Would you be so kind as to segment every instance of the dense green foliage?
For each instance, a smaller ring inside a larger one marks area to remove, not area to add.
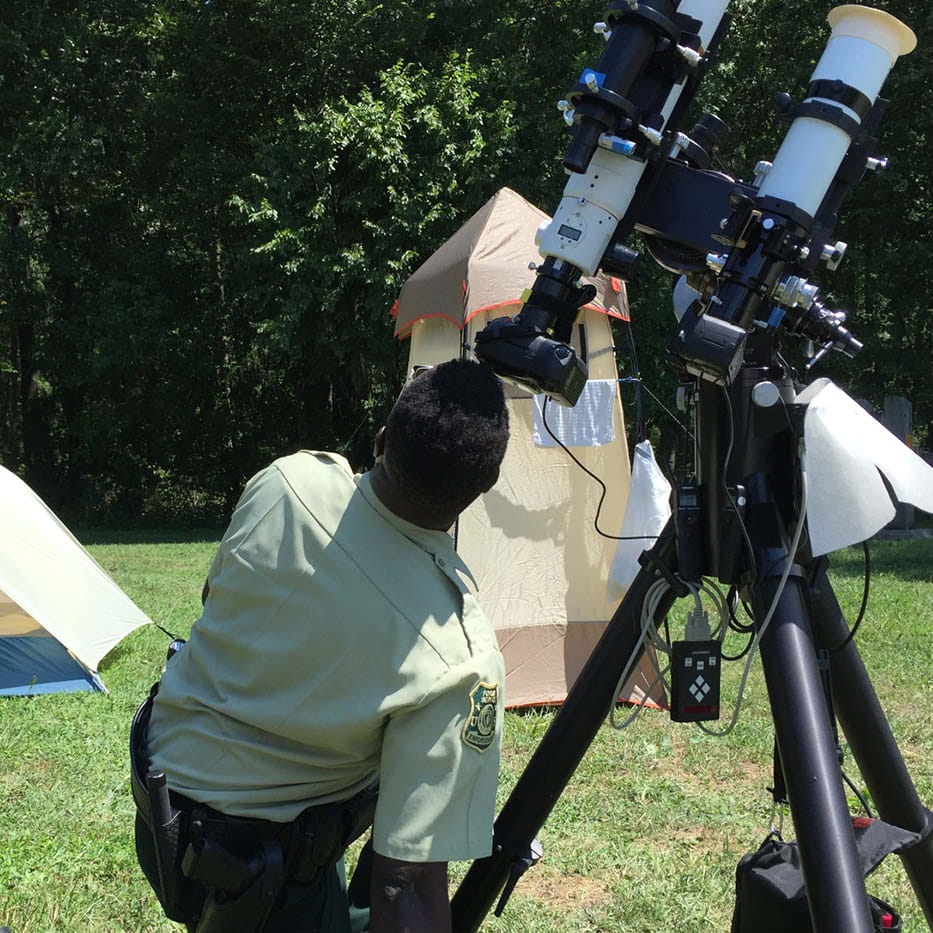
[[[560,195],[563,128],[552,104],[600,47],[589,26],[603,11],[567,1],[477,0],[466,7],[443,0],[362,3],[357,0],[167,0],[149,4],[9,1],[0,29],[0,460],[23,474],[59,511],[99,521],[216,521],[223,517],[246,476],[271,457],[299,446],[342,449],[358,465],[366,461],[374,425],[397,390],[405,347],[392,340],[389,310],[406,276],[498,188],[507,184],[548,210]],[[923,276],[931,195],[926,154],[933,116],[923,102],[933,33],[930,10],[918,0],[880,2],[916,28],[922,49],[898,64],[885,91],[894,102],[884,130],[893,169],[857,190],[837,232],[851,247],[833,291],[868,347],[855,365],[835,362],[840,379],[877,403],[890,391],[911,397],[921,436],[931,434],[930,307]],[[735,0],[733,33],[702,95],[734,128],[724,162],[748,178],[751,165],[773,153],[779,134],[768,103],[777,90],[801,91],[827,36],[822,10],[803,0]],[[658,363],[670,324],[667,276],[645,266],[631,292],[647,385],[667,403],[674,378]]]

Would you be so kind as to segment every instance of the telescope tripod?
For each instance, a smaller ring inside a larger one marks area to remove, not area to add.
[[[802,436],[803,411],[796,405],[792,377],[769,342],[750,351],[729,390],[697,379],[695,394],[697,421],[697,483],[701,491],[702,574],[736,586],[752,608],[783,775],[798,842],[814,933],[871,933],[873,927],[837,753],[833,717],[837,717],[882,820],[922,836],[921,841],[899,854],[928,923],[933,930],[933,818],[919,798],[828,579],[826,559],[810,557],[805,537],[798,534],[795,554],[791,535],[802,521],[799,440]],[[493,855],[474,862],[452,900],[453,933],[475,932],[503,889],[506,899],[523,870],[531,864],[530,845],[576,769],[617,695],[618,683],[626,665],[642,645],[642,611],[650,589],[662,576],[673,582],[654,615],[659,621],[671,610],[689,546],[681,524],[671,518],[653,547],[641,557],[642,567],[495,822]],[[833,703],[828,703],[816,653],[828,648]]]

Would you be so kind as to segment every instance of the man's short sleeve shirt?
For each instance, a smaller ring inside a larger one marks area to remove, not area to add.
[[[347,798],[380,775],[380,796],[374,828],[375,849],[382,855],[409,861],[439,861],[470,858],[489,854],[501,735],[503,664],[492,629],[474,600],[472,580],[446,533],[420,528],[393,515],[374,494],[367,476],[354,477],[343,457],[304,451],[276,462],[248,483],[210,571],[210,594],[188,644],[167,665],[149,729],[153,764],[165,771],[173,788],[232,815],[288,821],[308,805]]]

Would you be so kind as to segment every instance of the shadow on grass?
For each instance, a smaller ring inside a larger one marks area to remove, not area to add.
[[[869,545],[872,575],[879,574],[888,574],[906,581],[917,580],[927,582],[933,580],[933,539],[927,538],[893,541],[871,541]],[[832,571],[841,575],[862,576],[864,571],[864,555],[861,547],[852,547],[830,555],[830,566]]]
[[[135,649],[128,646],[125,639],[111,649],[98,664],[98,673],[103,677],[109,673],[110,669],[124,658],[135,652]]]
[[[81,528],[74,531],[75,536],[84,545],[167,544],[218,543],[223,536],[223,529],[202,528],[196,529],[170,529],[166,530],[154,529],[123,530],[92,528]]]

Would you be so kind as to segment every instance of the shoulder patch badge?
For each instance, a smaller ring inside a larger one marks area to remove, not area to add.
[[[482,753],[492,744],[495,737],[498,701],[498,684],[492,684],[479,680],[468,694],[470,702],[470,711],[462,730],[462,742]]]

